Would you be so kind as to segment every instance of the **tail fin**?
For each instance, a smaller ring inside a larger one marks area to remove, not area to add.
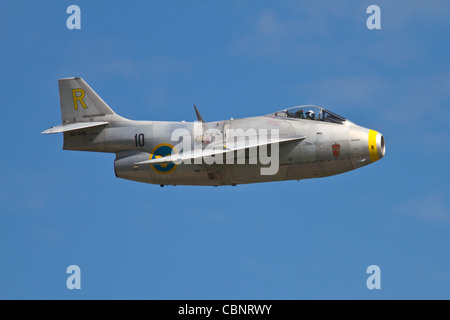
[[[58,80],[60,97],[62,121],[63,125],[68,123],[83,122],[108,121],[123,120],[123,118],[114,113],[114,112],[95,92],[82,78],[66,78]]]

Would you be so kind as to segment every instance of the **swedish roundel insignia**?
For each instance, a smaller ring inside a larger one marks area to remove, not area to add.
[[[172,150],[174,150],[174,147],[169,144],[163,143],[156,146],[151,153],[150,158],[150,160],[159,158],[169,156],[172,154]],[[174,162],[169,164],[164,164],[156,165],[156,164],[151,166],[156,172],[164,174],[170,173],[174,171],[177,166]]]

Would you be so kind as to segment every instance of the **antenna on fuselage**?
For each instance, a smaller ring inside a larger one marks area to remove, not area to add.
[[[202,122],[203,124],[204,122],[204,121],[198,110],[194,104],[194,107],[198,121]]]

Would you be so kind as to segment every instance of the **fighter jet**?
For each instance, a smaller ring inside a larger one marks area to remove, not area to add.
[[[385,141],[382,133],[359,126],[347,119],[319,106],[305,105],[283,109],[266,115],[220,121],[205,122],[194,104],[197,121],[190,122],[142,121],[129,120],[118,115],[80,78],[73,77],[58,80],[59,88],[62,124],[43,131],[44,134],[63,133],[64,138],[63,149],[70,150],[115,153],[114,169],[116,177],[140,182],[161,185],[190,185],[217,186],[315,178],[331,176],[362,167],[377,161],[385,155]]]

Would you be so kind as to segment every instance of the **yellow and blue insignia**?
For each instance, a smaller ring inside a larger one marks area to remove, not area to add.
[[[156,159],[163,157],[169,156],[173,153],[171,152],[177,153],[176,149],[170,144],[163,143],[158,145],[152,150],[152,151],[150,155],[149,160]],[[176,169],[177,165],[178,164],[172,163],[168,163],[170,164],[151,165],[151,166],[155,171],[159,173],[166,174],[172,172]]]

